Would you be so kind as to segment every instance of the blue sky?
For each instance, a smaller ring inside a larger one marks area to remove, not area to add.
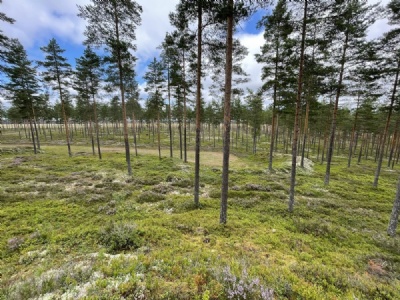
[[[43,60],[43,55],[39,48],[46,45],[54,37],[65,51],[65,55],[73,66],[76,58],[81,56],[84,48],[82,44],[84,37],[85,22],[77,16],[77,5],[84,5],[90,3],[90,0],[3,0],[0,10],[17,21],[12,25],[4,23],[0,25],[6,35],[13,38],[18,38],[24,46],[31,60]],[[168,14],[175,9],[178,0],[136,0],[143,7],[142,24],[137,30],[137,50],[135,54],[138,59],[137,68],[138,80],[143,91],[144,83],[141,78],[145,72],[148,62],[158,55],[157,47],[162,41],[166,32],[173,30],[169,23]],[[254,61],[254,54],[258,52],[263,42],[262,29],[256,30],[256,24],[265,12],[259,12],[240,26],[237,36],[250,52],[243,62],[243,67],[250,75],[251,81],[245,86],[255,90],[262,85],[260,78],[261,66]],[[373,27],[370,31],[371,36],[377,36],[388,27],[382,22]],[[208,88],[211,84],[210,78],[204,80],[204,98],[208,98]],[[146,95],[142,92],[141,97],[145,99]],[[384,0],[383,4],[389,1]]]

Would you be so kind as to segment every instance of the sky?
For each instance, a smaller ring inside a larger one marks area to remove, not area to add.
[[[89,4],[91,0],[3,0],[0,10],[17,21],[13,25],[1,22],[0,27],[6,35],[12,38],[18,38],[27,51],[30,60],[43,60],[44,56],[39,47],[46,46],[51,38],[55,38],[60,45],[65,50],[64,54],[72,65],[75,66],[75,58],[82,56],[84,48],[82,44],[84,40],[85,21],[77,17],[78,10],[77,5]],[[145,99],[146,95],[143,90],[144,83],[142,78],[146,70],[149,61],[158,56],[159,52],[158,48],[167,33],[173,30],[169,22],[168,14],[174,10],[179,0],[135,0],[143,7],[142,24],[137,29],[137,50],[134,55],[138,58],[137,65],[137,79],[141,88],[141,98]],[[263,40],[263,33],[261,29],[257,30],[255,24],[262,17],[262,13],[258,13],[245,23],[240,25],[236,37],[240,39],[241,43],[248,48],[249,53],[243,61],[243,68],[250,76],[250,81],[242,87],[257,90],[262,84],[260,77],[262,67],[254,60],[254,54],[259,53]],[[389,28],[385,20],[376,22],[369,30],[368,37],[373,38],[378,37]],[[205,99],[209,101],[208,88],[211,84],[210,79],[205,79],[203,93]],[[382,0],[381,4],[386,5],[390,0]],[[369,0],[371,4],[377,0]],[[5,104],[4,100],[0,99]]]

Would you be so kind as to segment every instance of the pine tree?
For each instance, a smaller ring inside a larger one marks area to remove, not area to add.
[[[4,35],[2,30],[0,28],[0,60],[3,60],[4,58],[5,52],[8,47],[9,38],[5,35]],[[0,13],[0,21],[6,22],[12,24],[16,21],[15,20],[7,16],[5,13],[1,12]],[[0,0],[0,5],[2,2],[2,0]],[[1,71],[1,67],[0,69]]]
[[[136,38],[135,32],[136,28],[141,22],[141,17],[142,7],[133,0],[92,0],[92,4],[84,6],[78,6],[79,10],[79,16],[87,20],[88,24],[85,31],[86,39],[85,43],[97,45],[105,45],[107,50],[110,54],[110,58],[109,62],[115,64],[118,71],[118,79],[117,83],[119,87],[122,107],[125,153],[128,171],[128,175],[132,175],[129,144],[128,137],[128,129],[125,100],[125,90],[124,79],[129,68],[134,60],[131,56],[129,50],[136,50],[136,46],[132,43]]]
[[[99,126],[97,113],[97,109],[96,96],[100,87],[101,73],[101,60],[99,56],[88,46],[84,51],[84,55],[77,59],[76,60],[76,67],[75,78],[76,78],[74,86],[80,95],[87,103],[88,108],[92,107],[90,115],[93,115],[94,119],[96,136],[97,147],[99,159],[102,159],[100,143],[99,132]],[[91,133],[92,145],[93,154],[95,154],[94,147],[94,138],[92,133],[91,120],[90,116],[90,129]],[[91,99],[92,103],[89,103]]]
[[[175,61],[177,59],[178,53],[173,36],[167,33],[164,41],[161,46],[162,50],[161,56],[167,73],[167,86],[168,104],[167,108],[168,122],[168,127],[170,143],[169,142],[170,152],[170,157],[173,158],[173,140],[172,131],[171,108],[171,85],[174,68],[177,68],[177,65]]]
[[[297,145],[299,133],[299,117],[300,112],[301,98],[303,86],[304,65],[305,47],[305,43],[307,26],[308,10],[308,0],[304,0],[303,13],[302,25],[301,36],[300,55],[300,59],[298,77],[298,84],[296,101],[296,105],[294,125],[294,134],[292,142],[292,155],[291,174],[289,194],[289,204],[288,208],[289,212],[292,212],[294,208],[294,200],[296,176],[297,158]]]
[[[226,224],[227,220],[227,201],[228,195],[229,173],[230,140],[231,120],[231,107],[232,85],[233,63],[233,34],[235,27],[235,23],[251,15],[259,5],[257,1],[237,1],[230,0],[226,1],[221,1],[220,6],[217,5],[217,20],[226,25],[226,45],[225,68],[224,106],[224,119],[223,156],[222,184],[221,189],[220,223],[221,224]],[[265,5],[267,1],[259,1],[263,5]]]
[[[261,48],[261,53],[256,55],[257,62],[264,64],[262,71],[262,78],[265,82],[262,88],[263,91],[267,91],[272,88],[273,92],[272,116],[271,137],[268,168],[272,172],[273,152],[275,145],[275,138],[278,98],[290,84],[287,79],[292,79],[292,84],[294,80],[293,68],[295,60],[293,57],[295,41],[290,37],[294,29],[291,18],[291,14],[288,9],[286,0],[279,0],[272,14],[265,17],[260,21],[258,26],[265,25],[265,30],[264,35],[265,43]]]
[[[165,82],[166,80],[164,72],[164,67],[161,61],[157,61],[155,57],[148,67],[148,70],[143,77],[147,84],[145,91],[149,93],[148,106],[152,111],[156,112],[157,120],[157,129],[158,145],[159,157],[161,160],[160,130],[160,115],[163,105],[164,107],[163,96],[163,91],[165,87]]]
[[[339,101],[344,89],[344,83],[346,80],[346,67],[349,62],[354,62],[360,57],[356,54],[365,41],[367,29],[374,21],[376,16],[376,5],[368,5],[367,0],[355,0],[349,1],[335,0],[331,8],[331,30],[328,36],[334,41],[333,46],[332,53],[337,53],[341,56],[335,58],[338,62],[338,77],[330,132],[325,179],[324,184],[329,185],[331,162],[333,154],[335,136],[337,124],[337,117]]]
[[[29,121],[32,138],[32,142],[35,155],[37,152],[37,145],[40,150],[40,146],[37,131],[35,136],[34,115],[35,107],[39,99],[37,95],[39,88],[36,69],[28,58],[27,54],[25,50],[18,40],[12,38],[9,42],[8,49],[4,56],[5,64],[2,69],[7,79],[5,83],[0,85],[6,92],[6,96],[11,102],[17,113],[24,119]]]
[[[54,38],[50,40],[48,45],[40,48],[46,56],[44,61],[39,62],[39,65],[45,68],[45,70],[42,74],[45,81],[51,85],[53,89],[58,91],[61,104],[66,136],[66,140],[68,149],[68,153],[71,158],[72,155],[70,143],[70,134],[68,124],[68,117],[66,113],[65,100],[65,93],[69,84],[68,80],[72,74],[72,70],[70,65],[67,60],[62,54],[65,50],[61,49],[56,40]]]
[[[248,89],[248,94],[246,98],[248,112],[251,117],[249,120],[249,123],[252,128],[252,134],[253,146],[252,153],[256,155],[257,149],[257,145],[256,147],[257,139],[260,136],[261,126],[263,119],[263,114],[262,99],[260,95],[256,94],[252,91]]]
[[[395,104],[395,102],[399,95],[398,88],[400,72],[400,28],[395,28],[385,34],[381,41],[382,55],[382,79],[391,80],[387,83],[392,86],[391,92],[389,98],[390,100],[385,127],[380,145],[380,147],[377,167],[375,174],[373,186],[377,188],[378,184],[379,178],[382,165],[386,141],[389,129],[391,118]],[[388,5],[389,18],[390,24],[395,25],[400,24],[400,2],[397,0],[392,0]]]

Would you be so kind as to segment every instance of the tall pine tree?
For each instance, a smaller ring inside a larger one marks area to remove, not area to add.
[[[45,71],[42,73],[44,80],[50,84],[54,90],[58,91],[61,104],[63,118],[64,122],[68,152],[70,158],[72,155],[70,143],[70,135],[68,123],[68,117],[66,112],[65,95],[67,91],[67,87],[69,86],[69,79],[72,73],[71,67],[67,60],[62,54],[65,50],[60,47],[54,38],[50,40],[48,45],[41,48],[45,55],[45,60],[40,62],[39,61],[39,65],[44,67]]]
[[[84,6],[78,6],[79,10],[79,16],[88,21],[85,33],[86,37],[85,44],[93,44],[99,46],[106,46],[106,50],[110,53],[110,62],[114,63],[118,72],[118,79],[117,83],[119,87],[122,106],[123,126],[123,131],[128,175],[132,175],[132,171],[128,135],[128,129],[125,98],[125,90],[124,77],[126,77],[127,66],[133,61],[129,50],[136,50],[134,43],[136,36],[135,31],[141,22],[141,17],[142,7],[133,0],[91,0],[92,4]],[[126,65],[124,69],[124,61]]]

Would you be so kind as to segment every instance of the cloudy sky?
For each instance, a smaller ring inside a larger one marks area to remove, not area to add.
[[[76,58],[82,55],[84,49],[82,45],[84,38],[85,21],[77,17],[77,5],[89,4],[91,0],[3,0],[0,10],[17,21],[12,25],[0,22],[1,28],[7,36],[19,39],[26,49],[31,60],[43,60],[43,55],[39,48],[48,44],[49,40],[54,37],[65,51],[65,55],[73,66]],[[136,0],[143,7],[142,24],[137,31],[137,50],[136,55],[138,59],[137,70],[138,80],[140,84],[148,62],[159,53],[157,49],[167,32],[172,30],[168,17],[169,12],[173,11],[179,0]],[[243,67],[250,75],[252,80],[246,85],[254,90],[261,86],[260,74],[261,67],[254,61],[254,54],[258,53],[263,41],[262,32],[255,29],[255,25],[259,18],[260,14],[251,19],[248,23],[242,25],[236,35],[250,52],[243,62]],[[379,21],[370,28],[369,37],[373,38],[381,35],[388,27],[385,21]],[[205,83],[204,95],[207,99],[207,87],[210,83],[208,79]],[[381,4],[386,4],[390,0],[383,0]],[[371,4],[378,1],[370,0]],[[142,97],[146,96],[142,92]]]

